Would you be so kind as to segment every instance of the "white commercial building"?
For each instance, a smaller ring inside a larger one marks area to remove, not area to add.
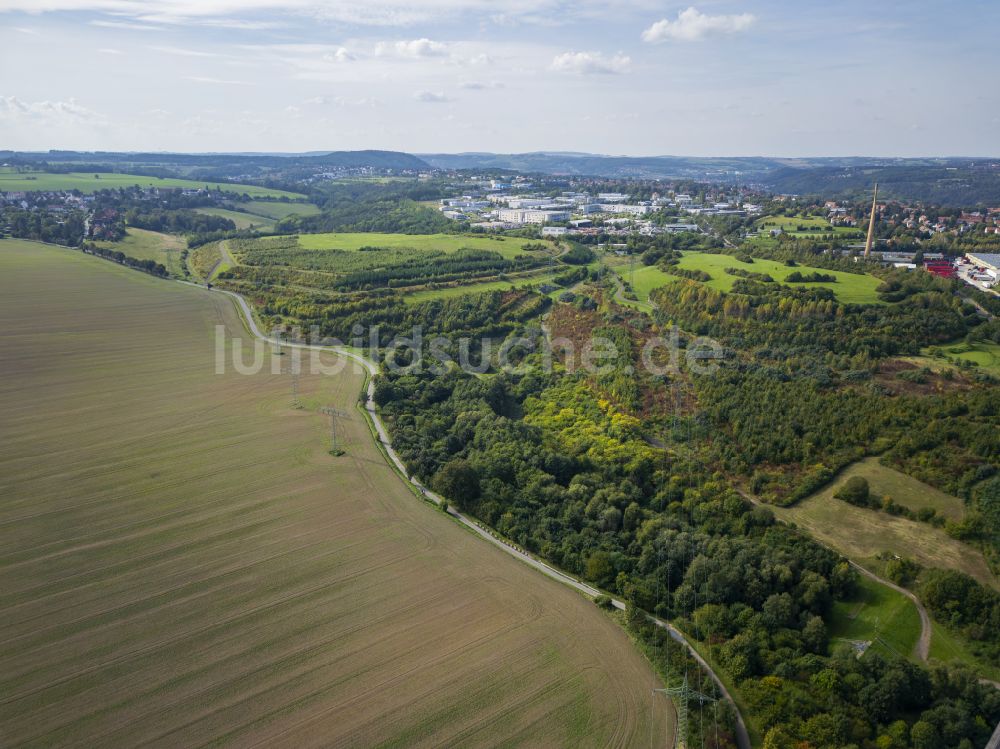
[[[627,204],[611,203],[609,204],[602,204],[600,207],[601,212],[610,213],[628,214],[636,216],[644,215],[651,212],[652,208],[647,205],[635,205]]]

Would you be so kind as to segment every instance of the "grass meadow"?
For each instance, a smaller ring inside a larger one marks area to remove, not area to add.
[[[894,653],[907,658],[914,658],[921,630],[920,616],[914,603],[905,596],[864,576],[859,576],[856,594],[851,599],[835,602],[830,619],[829,634],[833,647],[851,646],[851,642],[863,641],[871,644],[868,652],[877,652],[890,659]]]
[[[142,260],[152,260],[161,264],[175,277],[183,277],[185,268],[181,254],[187,247],[185,239],[179,236],[129,227],[125,238],[119,242],[99,241],[95,243],[99,246],[119,251],[130,257]]]
[[[2,429],[0,433],[0,667],[4,744],[12,746],[498,746],[634,746],[654,736],[665,744],[664,710],[651,710],[652,671],[622,630],[590,602],[490,546],[417,498],[384,461],[356,404],[365,377],[348,366],[339,376],[301,375],[301,408],[294,408],[287,374],[214,374],[215,325],[243,332],[230,298],[146,275],[78,252],[15,240],[0,241],[0,338]],[[350,412],[339,435],[348,453],[336,459],[328,454],[329,422],[317,409],[328,404]],[[264,360],[286,361],[265,349]]]
[[[857,472],[868,477],[874,492],[889,493],[898,503],[917,508],[924,506],[942,507],[943,512],[954,513],[956,509],[952,502],[941,500],[938,493],[929,486],[919,492],[911,490],[916,480],[901,477],[891,469],[866,462],[849,467],[840,473],[834,482],[791,507],[783,508],[775,506],[770,508],[779,519],[795,523],[806,530],[817,539],[857,562],[877,569],[876,555],[887,552],[914,559],[923,566],[959,570],[992,587],[1000,587],[981,552],[951,537],[941,528],[877,510],[854,506],[833,496],[843,483]],[[903,487],[906,491],[897,491],[895,487]]]
[[[299,245],[303,248],[311,250],[324,250],[335,249],[353,251],[365,246],[387,248],[404,248],[453,252],[464,248],[493,251],[508,257],[526,253],[525,246],[543,244],[553,253],[555,248],[552,242],[499,236],[443,234],[415,235],[384,233],[324,233],[299,235]]]
[[[317,215],[321,211],[317,206],[310,203],[295,203],[275,201],[250,201],[238,204],[242,209],[252,214],[275,220],[294,214],[304,216]]]
[[[257,186],[170,178],[164,178],[116,173],[76,173],[19,172],[9,169],[0,169],[0,192],[15,191],[61,191],[78,190],[84,193],[92,193],[98,190],[135,186],[183,189],[197,189],[205,187],[258,197],[277,197],[302,198],[299,194]]]
[[[882,282],[873,276],[853,274],[804,266],[790,267],[778,262],[755,258],[753,263],[741,263],[734,256],[697,252],[684,252],[678,268],[706,271],[712,279],[704,283],[710,287],[725,292],[729,292],[738,277],[724,272],[728,268],[736,268],[758,273],[765,273],[781,284],[791,272],[798,271],[804,274],[818,272],[836,276],[838,281],[832,283],[797,283],[788,285],[795,287],[825,287],[833,290],[838,300],[845,303],[868,304],[881,303],[875,291]],[[627,261],[611,263],[623,280],[633,279],[633,288],[640,304],[646,304],[652,291],[678,279],[654,266],[643,266],[638,263],[630,275]]]
[[[200,208],[194,209],[197,213],[222,217],[232,220],[235,224],[237,230],[252,229],[256,229],[264,231],[270,231],[274,225],[274,220],[266,217],[222,208],[216,208]]]

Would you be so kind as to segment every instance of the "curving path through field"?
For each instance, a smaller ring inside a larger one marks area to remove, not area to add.
[[[326,346],[284,341],[265,334],[259,329],[250,306],[244,297],[234,292],[214,288],[209,291],[226,295],[234,300],[249,332],[255,337],[269,344],[298,349],[323,351],[340,355],[363,366],[369,375],[364,408],[376,433],[380,444],[386,456],[402,477],[411,484],[427,499],[439,505],[445,502],[444,498],[429,489],[409,473],[391,444],[388,433],[376,409],[374,401],[374,376],[378,370],[377,365],[366,357],[342,346]],[[479,536],[542,573],[590,597],[601,595],[602,591],[547,564],[543,561],[497,537],[488,529],[449,506],[447,513]],[[721,680],[707,662],[686,639],[682,632],[669,622],[653,617],[649,617],[656,625],[665,629],[674,640],[686,647],[693,657],[711,677],[719,691],[732,707],[736,722],[736,737],[740,749],[751,749],[749,733],[734,699]],[[616,609],[625,610],[625,603],[612,597],[611,602]],[[186,285],[204,287],[190,282],[177,281]]]
[[[923,604],[912,592],[878,575],[852,560],[847,559],[850,565],[866,577],[903,595],[913,602],[918,612],[921,622],[921,633],[916,646],[917,655],[923,663],[927,663],[931,644],[932,630],[931,620],[927,611]],[[738,494],[755,506],[766,508],[771,507],[744,490],[737,489]],[[814,538],[815,543],[822,543]],[[776,517],[779,522],[785,522]],[[836,549],[831,549],[839,554]]]

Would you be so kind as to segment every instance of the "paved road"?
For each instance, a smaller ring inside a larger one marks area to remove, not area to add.
[[[998,724],[989,741],[985,748],[986,749],[1000,749],[1000,724]]]
[[[210,290],[228,296],[234,300],[250,333],[260,340],[290,348],[320,350],[343,356],[362,365],[369,375],[364,408],[376,432],[379,441],[386,455],[402,477],[415,487],[425,497],[440,506],[445,500],[426,487],[417,479],[411,476],[400,458],[393,448],[387,431],[376,409],[373,398],[374,390],[374,376],[378,370],[376,364],[360,354],[339,346],[325,346],[283,341],[266,335],[260,331],[249,305],[241,295],[221,289]],[[602,591],[549,565],[525,551],[497,537],[488,529],[449,506],[447,513],[484,539],[544,574],[590,597],[601,595]],[[735,702],[723,683],[705,660],[691,645],[680,631],[670,623],[651,616],[651,621],[665,629],[673,639],[686,647],[694,658],[711,677],[724,698],[731,704],[736,721],[737,741],[740,749],[751,749],[750,739],[745,723]],[[623,601],[612,598],[611,603],[616,609],[623,610],[627,607]],[[179,281],[187,285],[203,287],[189,282]]]

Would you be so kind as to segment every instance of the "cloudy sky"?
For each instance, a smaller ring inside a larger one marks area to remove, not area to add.
[[[0,148],[213,151],[291,151],[380,148],[422,152],[567,150],[636,155],[1000,155],[1000,42],[1000,4],[993,0],[877,0],[823,0],[675,3],[649,0],[69,0],[0,0]]]

